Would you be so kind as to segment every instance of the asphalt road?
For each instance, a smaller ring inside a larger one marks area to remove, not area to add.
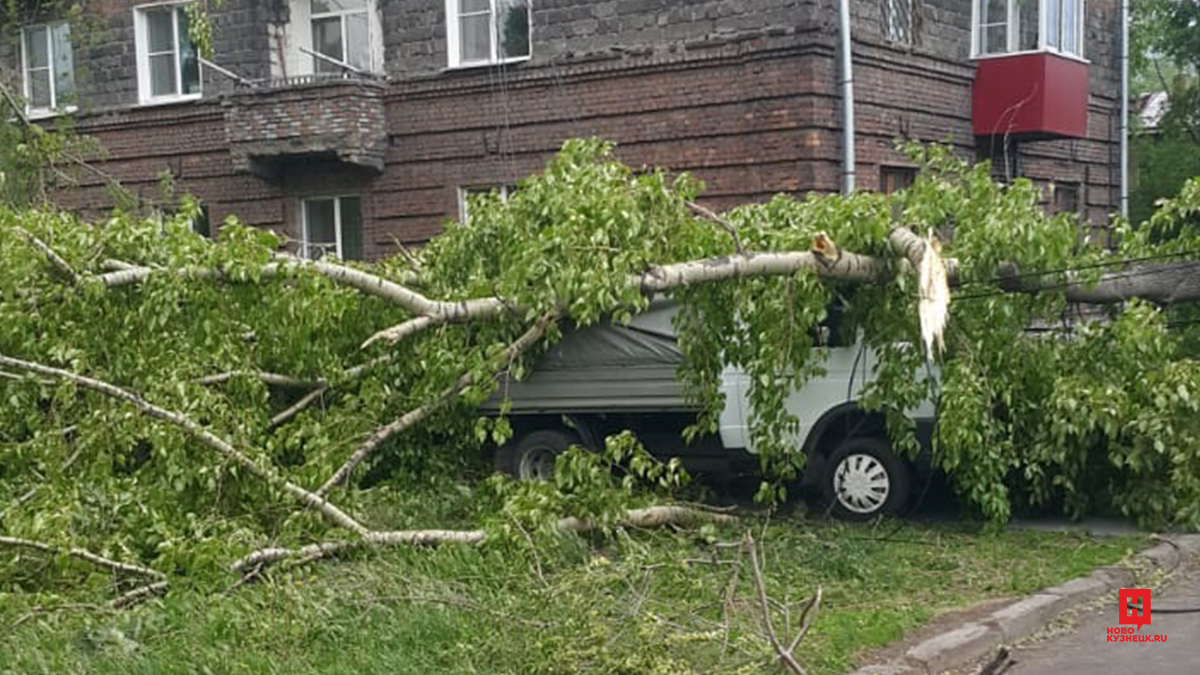
[[[1003,672],[1007,675],[1200,675],[1200,611],[1184,614],[1165,613],[1160,610],[1171,608],[1200,608],[1200,565],[1194,561],[1164,588],[1154,593],[1151,602],[1151,624],[1142,627],[1138,635],[1165,635],[1167,642],[1107,642],[1108,628],[1118,626],[1117,596],[1098,610],[1079,616],[1075,631],[1060,634],[1028,647],[1015,650],[1012,654],[1015,664]]]

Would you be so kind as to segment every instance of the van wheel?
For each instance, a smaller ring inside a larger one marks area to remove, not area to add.
[[[537,430],[525,435],[518,440],[507,444],[498,449],[495,455],[495,465],[497,470],[520,480],[549,480],[553,478],[557,457],[571,446],[580,444],[579,439],[570,433],[556,430]]]
[[[912,486],[912,472],[908,464],[893,453],[888,442],[882,439],[870,437],[855,437],[843,441],[828,459],[823,482],[824,493],[834,516],[842,520],[862,521],[883,515],[894,516],[900,514],[908,504]]]

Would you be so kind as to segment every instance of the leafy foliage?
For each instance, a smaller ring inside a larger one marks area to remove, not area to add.
[[[421,254],[418,271],[402,256],[363,267],[386,279],[417,282],[428,297],[452,301],[494,295],[516,310],[474,323],[439,325],[394,346],[359,349],[364,339],[408,316],[383,300],[340,286],[303,265],[272,277],[261,272],[283,242],[275,235],[227,221],[215,243],[192,233],[193,202],[172,218],[141,218],[124,211],[93,225],[50,210],[0,210],[0,352],[107,380],[191,417],[300,485],[319,486],[374,429],[433,399],[466,372],[474,381],[424,426],[401,435],[375,455],[335,500],[372,527],[380,518],[379,496],[462,472],[477,454],[479,435],[507,438],[506,423],[476,423],[475,409],[505,377],[521,377],[528,359],[508,363],[497,356],[539,316],[558,312],[577,324],[626,320],[650,302],[627,279],[653,265],[731,254],[735,243],[725,230],[695,217],[687,205],[702,189],[693,178],[632,170],[612,160],[609,144],[572,140],[540,175],[525,180],[505,204],[494,194],[472,202],[470,222],[453,224]],[[807,250],[823,230],[843,249],[893,259],[886,237],[896,218],[920,231],[941,230],[966,282],[955,305],[939,385],[929,378],[919,351],[913,281],[897,262],[890,283],[851,286],[824,282],[807,270],[785,278],[752,278],[684,288],[677,293],[686,386],[704,408],[695,431],[712,430],[721,404],[719,377],[728,364],[749,374],[753,440],[767,478],[761,497],[776,501],[805,460],[793,444],[795,422],[782,406],[787,393],[821,370],[823,357],[808,335],[836,297],[877,358],[876,379],[863,404],[886,415],[896,444],[913,454],[917,446],[904,411],[937,394],[941,417],[933,461],[948,472],[956,489],[991,520],[1004,521],[1015,504],[1065,495],[1072,512],[1082,512],[1102,484],[1120,509],[1149,523],[1197,524],[1197,385],[1188,332],[1175,333],[1159,310],[1140,305],[1073,340],[1029,335],[1027,326],[1060,322],[1066,307],[1061,291],[1018,297],[998,292],[996,277],[1003,261],[1027,270],[1061,270],[1098,263],[1101,253],[1077,247],[1077,223],[1068,216],[1045,217],[1032,183],[995,184],[984,166],[968,167],[943,148],[913,149],[927,168],[911,189],[898,195],[783,197],[727,214],[748,251]],[[29,376],[0,376],[0,498],[4,499],[3,531],[190,574],[218,573],[230,556],[266,542],[306,542],[319,537],[327,525],[179,432],[95,393]],[[674,472],[647,462],[631,437],[618,437],[604,459],[572,453],[561,463],[555,486],[501,488],[496,525],[569,515],[603,518],[645,494],[612,477],[612,466],[625,466],[659,484],[676,484]],[[1194,181],[1141,230],[1123,232],[1122,257],[1200,248],[1200,181]],[[321,404],[278,426],[270,420],[301,395],[240,374],[217,386],[197,381],[213,373],[270,371],[327,385]],[[162,270],[138,285],[107,288],[96,280],[112,259]],[[53,248],[82,278],[74,287],[17,229],[28,231]],[[0,574],[10,588],[33,588],[40,582],[18,559],[3,558]],[[193,276],[196,268],[223,270],[218,281]],[[1167,244],[1153,232],[1175,233]]]

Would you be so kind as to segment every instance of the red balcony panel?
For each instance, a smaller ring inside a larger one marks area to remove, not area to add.
[[[977,136],[1009,136],[1016,139],[1085,138],[1087,131],[1088,83],[1088,66],[1086,62],[1049,53],[1039,52],[979,59],[973,89],[973,129]]]

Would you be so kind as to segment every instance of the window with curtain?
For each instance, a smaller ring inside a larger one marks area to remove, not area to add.
[[[22,31],[22,45],[24,90],[27,112],[34,114],[44,114],[70,108],[74,94],[74,80],[73,57],[70,39],[70,26],[66,21],[27,27]]]

